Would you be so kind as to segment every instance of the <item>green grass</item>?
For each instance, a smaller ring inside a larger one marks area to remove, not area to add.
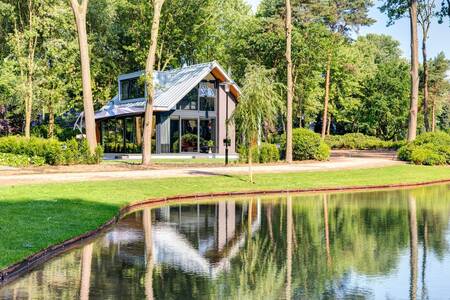
[[[122,206],[134,201],[156,197],[209,192],[259,190],[302,188],[337,187],[421,182],[442,179],[450,179],[450,167],[430,167],[407,165],[371,169],[275,174],[255,174],[256,184],[250,184],[245,176],[218,176],[144,180],[100,181],[93,182],[48,184],[21,186],[4,186],[0,188],[0,269],[12,264],[48,246],[65,240],[96,228],[114,216]]]

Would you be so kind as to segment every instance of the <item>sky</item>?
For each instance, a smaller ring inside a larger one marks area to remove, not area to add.
[[[407,18],[402,19],[398,21],[393,25],[387,27],[387,17],[379,11],[378,7],[383,3],[380,1],[375,1],[375,5],[370,10],[369,16],[378,21],[370,27],[362,27],[357,35],[364,35],[370,33],[385,34],[390,35],[400,42],[400,46],[404,56],[409,58],[410,54],[410,44],[409,21]],[[428,48],[428,56],[431,58],[435,56],[440,52],[443,51],[448,59],[450,56],[450,30],[449,21],[447,20],[443,24],[433,23],[430,30],[430,35],[427,46]],[[261,0],[247,0],[252,6],[255,12],[257,6]],[[419,45],[421,45],[421,35],[419,35]],[[419,56],[421,61],[421,51]],[[418,29],[420,34],[420,26]]]

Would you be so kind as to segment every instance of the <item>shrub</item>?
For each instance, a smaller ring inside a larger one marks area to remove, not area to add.
[[[297,128],[293,130],[293,159],[297,161],[300,160],[307,160],[311,159],[324,160],[328,159],[330,154],[329,147],[327,147],[321,139],[320,135],[308,129],[302,128]],[[286,149],[286,138],[287,137],[283,136],[282,141],[282,149]]]
[[[267,143],[262,143],[259,150],[259,162],[262,163],[277,162],[280,158],[280,154],[278,149],[276,145]]]
[[[36,159],[37,164],[43,160],[45,164],[54,165],[70,164],[85,163],[92,164],[100,162],[103,154],[103,151],[100,146],[94,155],[90,154],[86,140],[79,141],[74,139],[72,139],[66,142],[60,142],[54,139],[45,139],[33,137],[29,139],[18,136],[11,136],[0,138],[0,153],[7,153],[26,156],[26,157],[30,158],[40,157],[40,159]]]
[[[400,160],[412,162],[416,164],[429,165],[435,165],[450,164],[450,135],[444,132],[436,132],[432,133],[425,133],[418,136],[416,140],[400,148],[397,154]]]
[[[277,162],[280,158],[280,154],[278,149],[276,145],[268,143],[262,143],[258,150],[257,146],[252,147],[252,161],[255,162],[264,163]],[[244,146],[240,146],[238,149],[239,157],[239,161],[248,163],[248,148]]]
[[[45,160],[41,157],[36,156],[30,157],[25,155],[6,153],[0,153],[0,165],[2,165],[14,167],[24,167],[32,165],[39,166],[40,166],[45,164]]]
[[[320,161],[324,161],[329,159],[328,158],[330,157],[330,148],[326,143],[322,142],[316,152],[314,156],[315,159]]]
[[[411,155],[411,160],[414,164],[427,165],[439,165],[446,164],[446,160],[445,156],[438,152],[434,151],[435,150],[426,146],[417,146],[412,150]]]
[[[343,135],[327,136],[324,141],[333,149],[347,149],[354,150],[352,149],[363,150],[389,149],[398,149],[406,143],[403,141],[384,141],[376,137],[372,136],[368,136],[361,133],[350,133]]]

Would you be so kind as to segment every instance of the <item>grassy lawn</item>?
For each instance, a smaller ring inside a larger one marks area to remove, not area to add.
[[[142,180],[103,181],[76,183],[46,184],[25,186],[4,186],[0,188],[0,269],[12,264],[52,244],[58,243],[97,227],[113,217],[121,207],[131,202],[156,197],[207,192],[256,190],[301,188],[356,186],[419,182],[450,178],[450,167],[430,167],[407,165],[370,169],[274,174],[255,174],[256,184],[250,184],[245,176],[221,176]]]

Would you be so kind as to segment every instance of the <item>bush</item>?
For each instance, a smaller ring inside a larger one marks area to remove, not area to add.
[[[6,153],[0,153],[0,165],[6,166],[17,167],[24,167],[32,165],[39,166],[46,164],[44,158],[36,156],[30,157],[29,157],[25,155]]]
[[[359,133],[350,133],[343,135],[327,136],[324,141],[333,149],[366,150],[389,149],[398,149],[406,143],[403,141],[384,141],[378,138],[373,136],[369,136]]]
[[[312,159],[317,160],[327,160],[330,154],[330,150],[328,146],[322,141],[320,135],[308,129],[302,128],[297,128],[293,130],[293,159],[297,161],[302,160],[308,160]],[[281,145],[282,149],[286,149],[286,138],[287,137],[283,136]]]
[[[416,140],[400,148],[397,154],[400,160],[413,162],[414,164],[427,165],[435,165],[450,164],[450,135],[444,132],[436,132],[432,133],[425,133],[418,136]]]
[[[262,163],[277,162],[280,158],[279,150],[278,149],[276,145],[267,143],[262,143],[259,150],[259,162]]]
[[[75,138],[77,134],[81,133],[80,132],[70,127],[62,127],[58,124],[54,124],[54,137],[58,139],[60,141],[66,141]],[[31,130],[31,135],[35,137],[48,139],[49,124],[42,124],[44,125],[40,125],[34,126]]]
[[[322,142],[319,146],[316,153],[315,153],[314,157],[316,160],[323,161],[328,160],[328,159],[330,156],[330,148],[326,143]]]
[[[276,145],[268,143],[262,143],[258,150],[257,146],[252,147],[252,161],[255,162],[264,163],[277,162],[280,158],[280,154],[278,149]],[[248,163],[248,148],[244,146],[238,147],[239,161]]]
[[[0,153],[7,153],[26,156],[31,159],[37,157],[43,158],[45,164],[53,165],[74,164],[83,163],[92,164],[100,162],[103,154],[103,149],[99,147],[94,155],[90,155],[88,146],[86,140],[79,141],[74,139],[72,139],[66,142],[60,142],[54,139],[45,139],[33,137],[29,139],[18,136],[11,136],[0,138]],[[41,162],[38,158],[36,162]]]

